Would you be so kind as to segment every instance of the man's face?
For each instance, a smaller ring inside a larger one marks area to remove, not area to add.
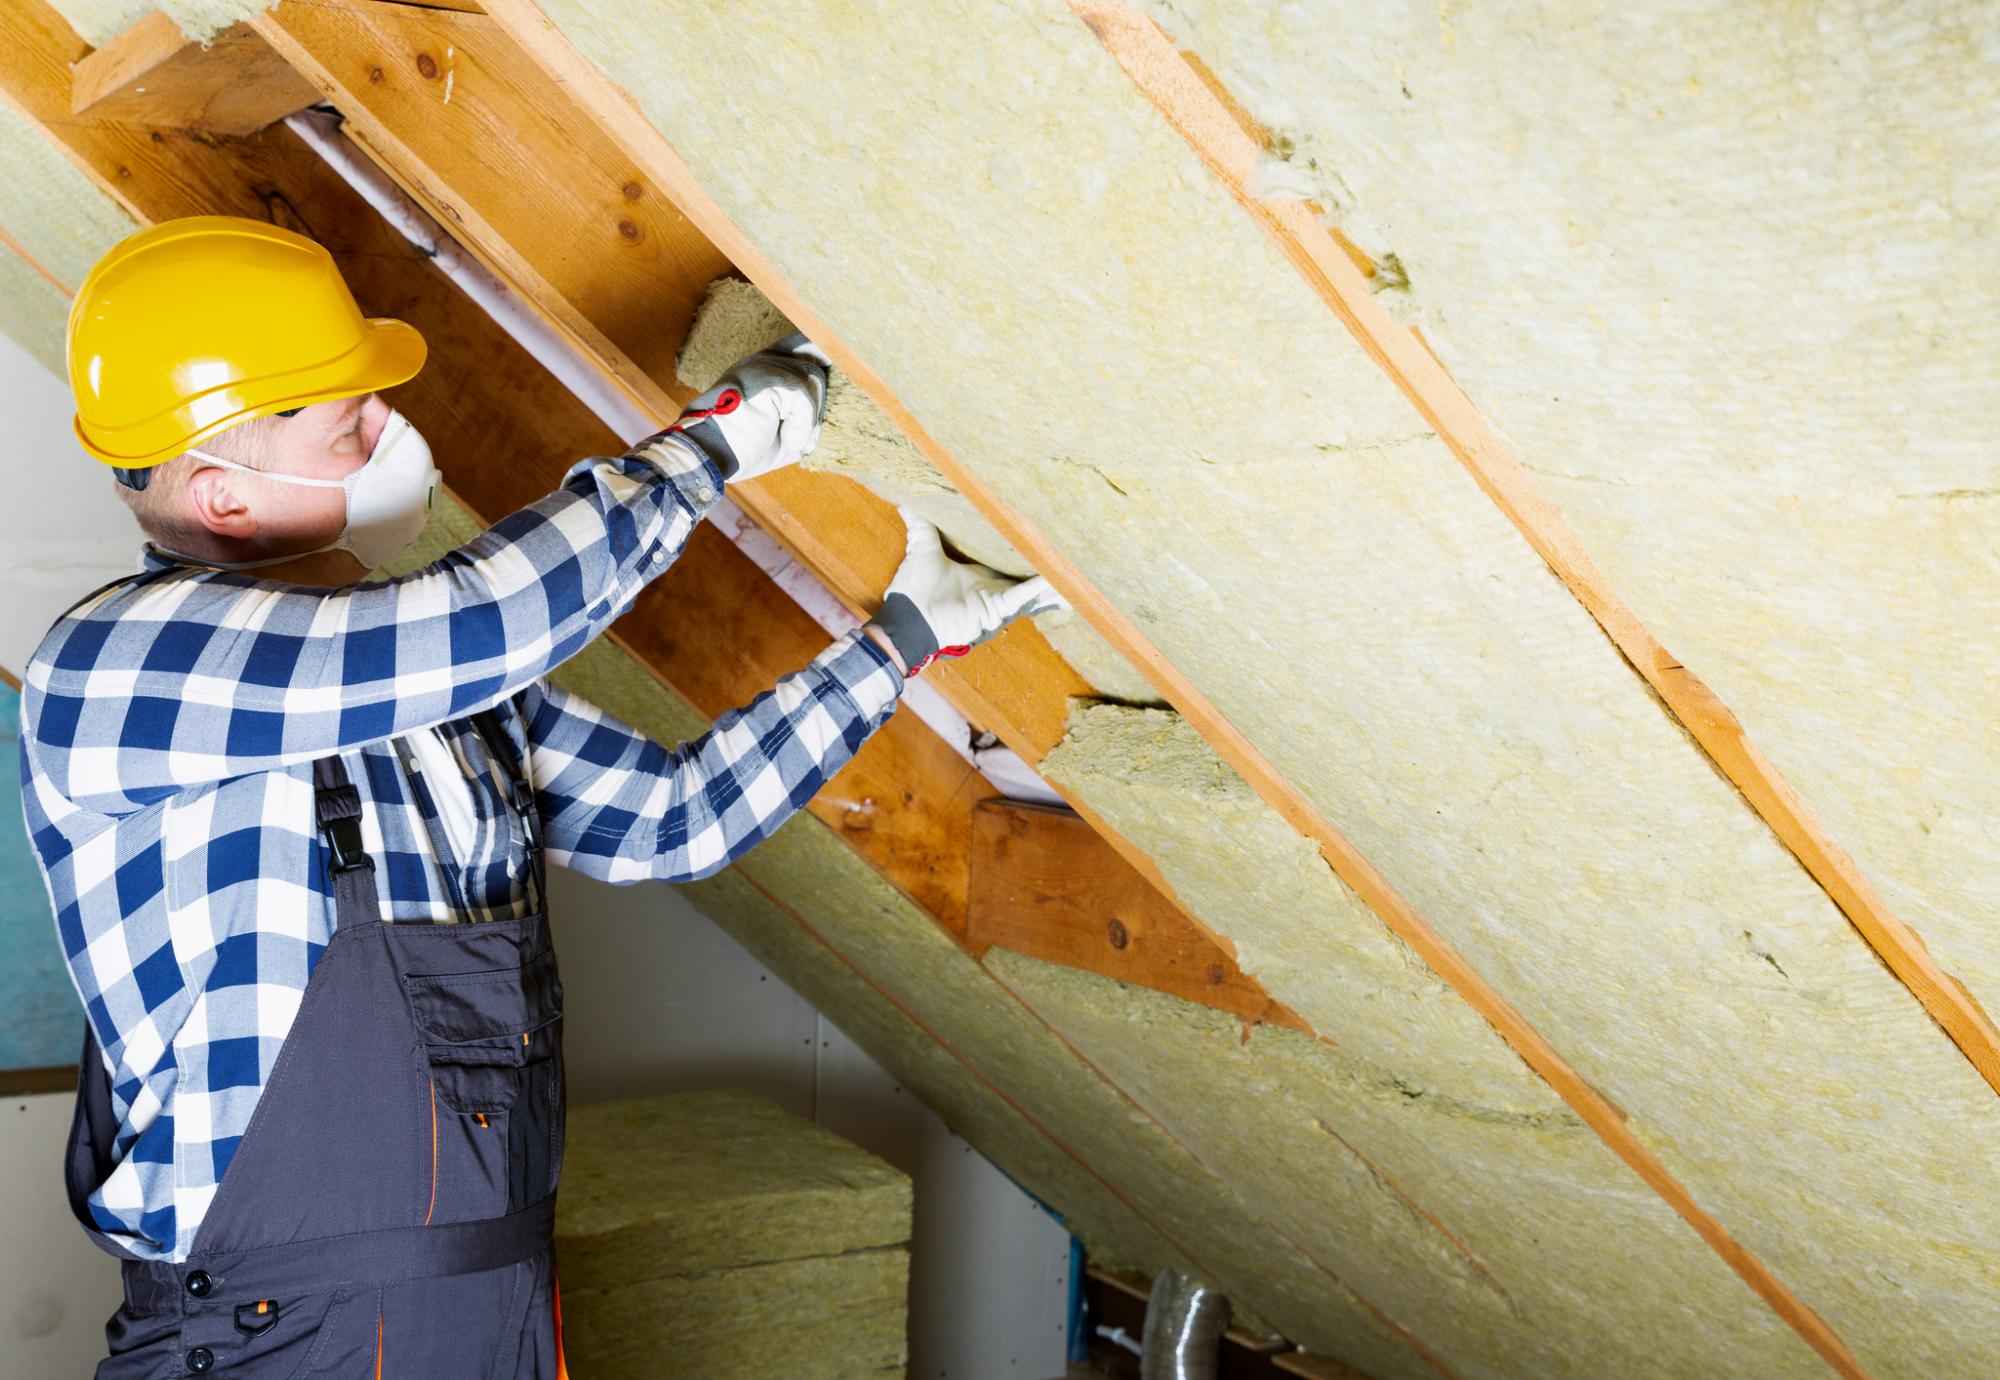
[[[345,495],[337,488],[291,484],[219,466],[203,465],[188,477],[188,499],[196,519],[219,539],[255,542],[272,553],[288,550],[308,551],[337,540],[346,522]],[[376,394],[311,405],[288,418],[270,417],[219,434],[200,448],[265,472],[319,480],[340,481],[366,463],[391,411]]]

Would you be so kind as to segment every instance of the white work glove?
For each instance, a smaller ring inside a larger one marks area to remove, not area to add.
[[[944,552],[936,526],[905,509],[900,509],[907,528],[906,556],[890,585],[881,608],[870,622],[890,639],[904,663],[906,676],[914,676],[940,656],[961,657],[1019,616],[1070,606],[1041,576],[1019,581],[980,564],[956,561]]]
[[[695,446],[714,463],[727,482],[751,479],[795,463],[815,448],[824,415],[830,359],[799,332],[766,349],[736,362],[712,387],[693,401],[667,432]]]

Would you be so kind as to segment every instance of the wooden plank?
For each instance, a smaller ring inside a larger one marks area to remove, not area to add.
[[[1704,1209],[1627,1126],[1620,1111],[1598,1091],[1418,913],[1232,722],[1042,535],[1005,506],[980,478],[931,437],[882,380],[810,306],[704,190],[683,160],[630,97],[575,48],[531,0],[489,0],[487,10],[560,85],[794,323],[807,332],[1027,560],[1067,596],[1075,608],[1207,739],[1223,759],[1320,850],[1333,870],[1424,962],[1465,999],[1635,1172],[1697,1230],[1704,1240],[1836,1369],[1853,1378],[1862,1374],[1851,1353],[1830,1327]],[[1179,101],[1200,97],[1199,111],[1215,113],[1244,147],[1255,145],[1169,44]],[[1121,4],[1070,2],[1091,26],[1148,22]],[[1351,276],[1361,272],[1322,232],[1313,236],[1310,263],[1336,263]]]
[[[170,17],[155,10],[77,63],[73,73],[71,111],[100,119],[228,134],[250,134],[316,102],[318,92],[260,37],[240,23],[224,30],[206,45],[188,40]]]
[[[348,117],[348,130],[419,201],[589,357],[648,415],[669,421],[689,393],[672,385],[674,360],[708,283],[730,270],[729,262],[625,159],[598,141],[576,138],[583,118],[486,16],[389,4],[292,0],[252,21],[271,44]],[[473,196],[497,175],[506,179],[506,197]]]
[[[292,0],[252,22],[347,116],[349,131],[548,321],[577,346],[633,404],[651,416],[670,416],[689,395],[673,376],[674,361],[707,284],[733,265],[667,195],[664,187],[491,18],[419,10],[375,0]],[[730,490],[736,500],[859,617],[872,613],[901,559],[905,532],[893,507],[845,477],[790,470]],[[937,665],[925,674],[961,712],[1034,764],[1064,735],[1070,698],[1091,695],[1090,686],[1025,622],[963,660]],[[1072,802],[1160,893],[1173,895],[1154,862],[1076,800]],[[1233,946],[1183,910],[1182,917],[1233,960]]]
[[[78,1068],[74,1066],[54,1066],[44,1068],[0,1070],[0,1096],[17,1096],[59,1093],[75,1093],[78,1080]]]
[[[1306,1023],[1239,970],[1236,962],[1071,810],[1004,800],[986,800],[973,811],[971,881],[966,936],[976,954],[995,945],[1230,1012],[1249,1022],[1271,1022],[1306,1031]]]

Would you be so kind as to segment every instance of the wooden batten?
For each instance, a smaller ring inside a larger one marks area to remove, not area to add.
[[[316,102],[318,92],[246,24],[233,25],[205,44],[188,40],[168,14],[154,11],[75,64],[71,92],[71,113],[98,119],[232,135],[252,134]]]

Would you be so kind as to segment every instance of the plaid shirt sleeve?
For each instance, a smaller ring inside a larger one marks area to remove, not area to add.
[[[747,706],[724,714],[706,734],[676,748],[666,748],[588,703],[549,684],[532,685],[520,699],[530,744],[531,769],[550,860],[616,884],[649,879],[688,881],[711,874],[767,837],[810,800],[894,711],[904,680],[881,649],[858,630],[838,640],[804,669],[784,679]]]
[[[431,566],[396,579],[327,590],[196,567],[106,592],[58,620],[27,669],[22,716],[33,724],[34,769],[62,799],[110,817],[137,811],[195,785],[288,766],[477,712],[533,683],[605,629],[680,552],[695,525],[722,493],[722,475],[689,445],[659,435],[620,458],[579,461],[554,493],[506,518]]]

